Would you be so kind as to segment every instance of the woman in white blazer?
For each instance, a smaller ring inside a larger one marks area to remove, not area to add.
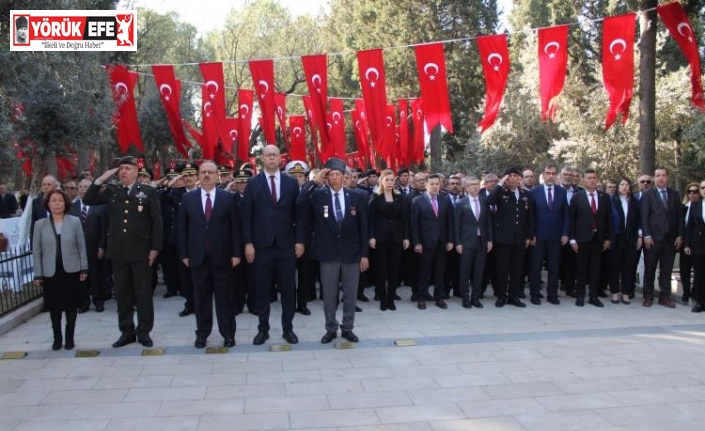
[[[80,304],[80,294],[79,283],[87,278],[87,262],[85,241],[80,218],[68,214],[71,204],[69,197],[62,190],[54,190],[46,198],[45,207],[51,216],[38,220],[35,224],[33,234],[34,282],[44,287],[44,304],[50,314],[54,338],[52,350],[60,350],[62,346],[62,336],[61,325],[62,313],[66,314],[65,349],[70,351],[74,346],[74,334],[77,311]]]

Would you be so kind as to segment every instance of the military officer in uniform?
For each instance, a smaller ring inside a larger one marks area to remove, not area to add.
[[[243,259],[240,264],[234,268],[234,274],[235,294],[234,298],[236,315],[243,313],[245,305],[250,313],[256,314],[256,295],[252,265]],[[239,216],[248,180],[254,175],[248,165],[242,165],[235,176],[235,180],[229,186],[230,191],[234,193],[234,200]],[[241,252],[244,253],[244,244],[241,244],[242,248]]]
[[[107,204],[110,220],[107,243],[107,258],[111,260],[115,282],[114,288],[117,301],[120,337],[113,345],[114,349],[138,341],[145,347],[151,347],[153,342],[149,335],[154,325],[154,314],[151,287],[151,267],[162,247],[163,230],[160,204],[157,192],[151,187],[137,183],[138,170],[135,157],[127,156],[119,160],[118,167],[108,170],[93,182],[86,192],[83,201],[89,205]],[[105,189],[100,188],[108,179],[117,173],[119,182],[106,184]],[[134,309],[136,305],[138,321],[137,328],[134,323]]]
[[[176,296],[181,289],[181,279],[179,272],[180,261],[178,256],[176,224],[177,226],[177,208],[169,197],[169,194],[173,188],[168,185],[176,185],[171,181],[180,176],[177,170],[174,166],[167,170],[166,177],[159,183],[164,184],[156,189],[159,193],[162,212],[164,235],[163,249],[159,257],[163,271],[164,282],[167,290],[163,297],[168,298]],[[173,182],[178,184],[178,180]]]

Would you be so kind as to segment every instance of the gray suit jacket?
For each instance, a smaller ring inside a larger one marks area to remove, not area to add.
[[[80,218],[66,214],[63,221],[61,233],[61,249],[64,272],[75,273],[81,271],[87,271],[88,267],[84,236]],[[52,221],[50,217],[37,220],[34,227],[33,240],[34,273],[35,279],[54,276],[56,272],[56,261],[57,245],[55,235],[51,225]]]

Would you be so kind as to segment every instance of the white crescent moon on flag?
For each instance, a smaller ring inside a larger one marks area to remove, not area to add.
[[[379,72],[376,68],[372,67],[370,68],[368,68],[365,73],[365,78],[369,81],[373,81],[370,79],[370,75],[372,72],[375,76],[374,82],[375,81],[376,82],[379,78]]]
[[[359,120],[355,122],[355,125],[356,129],[361,129],[361,124]]]
[[[249,113],[249,108],[247,104],[241,104],[239,107],[241,111],[244,111],[243,115],[245,115]]]
[[[550,54],[549,51],[549,47],[554,46],[555,48],[554,53],[560,50],[560,44],[557,42],[553,41],[548,43],[544,46],[544,51],[546,54]]]
[[[232,130],[230,130],[229,135],[233,140],[234,141],[236,141],[238,138],[238,131],[234,129]]]
[[[294,127],[293,131],[294,133],[297,137],[301,134],[302,130],[301,128],[297,126],[298,127]]]
[[[491,61],[495,58],[497,58],[499,61],[500,62],[496,65],[501,65],[503,62],[503,58],[500,54],[496,53],[492,53],[487,57],[487,61],[490,65],[494,65],[495,64]]]
[[[277,113],[279,116],[283,116],[283,111],[281,107],[277,107]]]
[[[623,53],[626,51],[626,47],[627,45],[625,40],[620,38],[614,40],[610,43],[609,48],[610,53],[614,54],[614,47],[617,45],[621,45],[622,49],[621,53]]]
[[[267,93],[269,89],[269,86],[267,82],[263,80],[259,80],[258,83],[264,90],[263,95]]]
[[[419,110],[416,111],[417,118],[420,119],[423,117],[423,111],[419,109]]]
[[[212,91],[212,93],[217,93],[219,90],[219,86],[217,82],[213,80],[210,80],[206,82],[206,88],[210,89],[210,88],[211,85],[215,86],[215,90]]]
[[[391,126],[393,123],[393,118],[391,116],[387,116],[385,119],[387,124],[387,126]]]
[[[115,84],[115,91],[117,94],[126,93],[128,92],[128,88],[127,85],[123,82],[119,82]],[[124,87],[124,91],[121,92],[120,89]]]
[[[314,74],[311,79],[311,81],[315,88],[316,87],[320,87],[322,83],[322,79],[320,75],[318,74]]]
[[[435,69],[435,72],[431,73],[434,75],[438,74],[439,70],[439,68],[437,64],[433,63],[426,63],[423,69],[424,71],[427,75],[431,75],[428,70],[431,69]]]
[[[311,110],[307,110],[307,114],[309,118],[313,118],[313,112]]]
[[[204,104],[203,105],[203,110],[204,112],[208,112],[211,105],[211,102],[209,101]]]
[[[331,123],[326,123],[327,128],[329,131],[333,128],[332,127]]]
[[[340,120],[341,119],[341,115],[339,111],[338,113],[337,111],[332,113],[332,117],[336,122]]]
[[[692,29],[689,24],[685,22],[682,22],[678,24],[677,29],[678,33],[683,36],[686,37],[687,35],[681,30],[684,28],[688,29],[688,31],[692,36],[693,32]]]
[[[159,88],[160,94],[164,96],[170,96],[172,93],[172,87],[168,84],[162,84]],[[168,89],[168,94],[165,94],[164,89]]]

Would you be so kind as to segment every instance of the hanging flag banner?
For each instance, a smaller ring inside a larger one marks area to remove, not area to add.
[[[568,25],[559,26],[539,29],[538,34],[538,48],[542,118],[545,123],[549,119],[555,121],[557,102],[558,97],[563,90],[567,71],[568,52],[567,48],[568,38]]]
[[[133,144],[140,153],[145,153],[141,139],[133,90],[138,78],[137,74],[133,72],[129,72],[125,66],[121,65],[110,66],[106,66],[106,68],[112,88],[111,94],[116,107],[116,112],[113,118],[113,122],[117,127],[117,139],[120,150],[123,154],[127,154],[130,144]]]
[[[159,92],[160,98],[165,109],[170,128],[176,149],[184,158],[188,158],[188,150],[191,146],[185,134],[183,127],[180,109],[181,83],[175,77],[173,65],[152,65],[152,69],[156,86]]]
[[[243,89],[238,89],[238,104],[239,126],[239,130],[237,146],[237,158],[243,163],[249,159],[250,145],[250,139],[252,123],[254,92],[255,91]]]
[[[419,98],[411,102],[411,110],[413,129],[413,138],[410,142],[411,146],[411,150],[409,152],[411,158],[409,163],[421,163],[424,159],[425,145],[424,136],[425,138],[424,123],[423,99]]]
[[[506,34],[500,34],[496,35],[479,37],[477,41],[482,63],[486,86],[486,90],[485,113],[478,125],[480,128],[481,133],[485,131],[494,124],[498,115],[501,104],[506,87],[510,66],[507,39]],[[424,112],[425,110],[425,105],[429,102],[424,99]]]
[[[401,166],[407,166],[410,160],[409,153],[409,137],[408,114],[409,100],[403,98],[398,100],[399,115],[398,138],[398,155],[397,160]]]
[[[449,133],[453,133],[449,98],[444,50],[444,45],[440,43],[416,45],[415,47],[416,61],[420,86],[422,95],[428,102],[425,108],[426,120],[428,129],[432,130],[437,124],[441,124]]]
[[[294,116],[289,116],[289,140],[291,144],[291,149],[290,153],[293,160],[306,161],[306,139],[305,124],[306,118],[302,115],[296,115]]]
[[[359,76],[368,122],[372,137],[372,144],[376,150],[384,147],[384,140],[386,127],[385,122],[386,112],[387,106],[385,73],[383,56],[381,48],[376,50],[359,51],[357,54],[359,70]]]
[[[329,133],[331,140],[331,145],[332,149],[329,153],[338,158],[344,157],[346,153],[346,128],[344,110],[343,99],[339,98],[330,98],[330,111],[328,115],[328,123],[330,126]]]
[[[290,145],[286,131],[286,94],[280,93],[275,93],[275,108],[276,116],[279,122],[283,139],[289,153],[291,150]]]
[[[700,60],[697,42],[692,26],[683,9],[680,3],[675,2],[666,5],[658,6],[657,11],[664,24],[668,29],[670,34],[680,47],[681,51],[688,61],[691,68],[692,104],[702,111],[705,111],[705,100],[703,97],[703,91]]]
[[[303,66],[310,98],[309,104],[313,115],[309,114],[309,121],[314,121],[316,127],[321,135],[321,147],[326,146],[329,140],[328,131],[326,125],[327,101],[327,54],[303,56],[301,58]],[[313,141],[315,142],[316,129],[312,128]]]
[[[254,88],[260,108],[261,114],[261,125],[264,132],[265,141],[269,144],[276,144],[275,125],[275,104],[274,95],[275,91],[274,82],[274,65],[273,60],[251,60],[249,63],[250,70],[252,77]]]
[[[630,105],[633,94],[634,78],[634,53],[635,19],[636,15],[632,13],[608,18],[603,21],[603,41],[602,45],[603,80],[604,86],[609,95],[610,106],[606,118],[606,130],[610,128],[616,120],[618,114],[622,113],[622,124],[625,124],[628,118]]]

